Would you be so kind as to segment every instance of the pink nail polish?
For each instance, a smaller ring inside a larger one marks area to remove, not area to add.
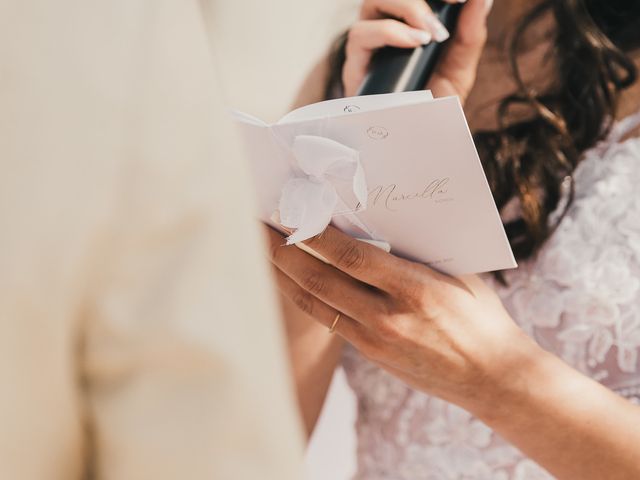
[[[421,30],[411,30],[410,33],[411,36],[422,45],[426,45],[432,41],[432,36],[429,32]]]
[[[449,38],[450,34],[443,24],[439,21],[437,17],[433,15],[427,15],[426,20],[425,20],[433,36],[433,39],[438,42],[443,42]]]

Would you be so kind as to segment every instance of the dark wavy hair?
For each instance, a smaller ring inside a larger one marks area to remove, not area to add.
[[[557,228],[573,199],[572,174],[586,152],[607,136],[615,120],[621,92],[636,82],[639,73],[628,53],[640,47],[640,0],[544,0],[535,4],[516,26],[508,46],[507,54],[517,89],[500,101],[497,115],[499,128],[495,131],[476,131],[474,138],[497,205],[501,212],[512,200],[517,200],[520,206],[518,216],[504,224],[516,258],[523,260],[532,257]],[[554,27],[550,34],[550,47],[544,62],[552,61],[556,77],[541,91],[524,79],[519,66],[519,58],[531,27],[549,15],[554,17]],[[328,99],[341,89],[341,73],[345,60],[346,35],[338,39],[330,57],[330,71],[325,95]],[[568,201],[561,204],[563,187],[568,189]]]

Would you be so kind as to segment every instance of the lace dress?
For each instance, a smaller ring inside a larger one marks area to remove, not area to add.
[[[620,140],[640,123],[639,113],[618,124],[611,137],[601,145],[588,153],[577,169],[574,176],[576,197],[560,227],[535,259],[521,264],[519,269],[507,273],[508,288],[493,284],[515,321],[543,347],[553,352],[575,368],[633,402],[640,403],[640,201],[640,139]],[[358,441],[358,471],[355,478],[365,480],[540,480],[553,477],[464,410],[438,399],[410,389],[401,382],[362,358],[352,349],[347,349],[343,361],[348,380],[358,399],[358,417],[356,425]]]

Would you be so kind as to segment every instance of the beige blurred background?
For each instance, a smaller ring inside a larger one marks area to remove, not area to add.
[[[225,22],[215,24],[215,31],[221,36],[218,44],[222,46],[216,53],[224,68],[224,82],[227,95],[234,107],[252,114],[266,121],[275,121],[286,112],[303,78],[320,56],[325,53],[332,39],[356,18],[360,0],[274,0],[262,2],[258,11],[245,12],[244,18],[232,18],[238,16],[238,9],[230,5],[239,0],[219,0],[220,7],[216,6]]]
[[[269,122],[275,121],[287,111],[303,79],[314,64],[326,51],[332,40],[357,17],[360,0],[272,0],[263,2],[257,11],[247,11],[242,18],[233,18],[237,13],[235,7],[219,16],[226,19],[224,24],[217,24],[215,31],[221,35],[216,54],[223,68],[223,83],[231,107],[244,111]],[[328,400],[307,454],[307,471],[309,480],[345,480],[354,472],[354,454],[355,444],[353,430],[355,415],[354,399],[346,384],[343,372],[338,370]],[[219,9],[224,10],[232,1],[220,1]]]

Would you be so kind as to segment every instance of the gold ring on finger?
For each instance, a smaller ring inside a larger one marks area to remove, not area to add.
[[[338,313],[335,318],[330,328],[329,329],[329,333],[331,333],[331,334],[335,332],[337,325],[341,317],[341,313]]]

